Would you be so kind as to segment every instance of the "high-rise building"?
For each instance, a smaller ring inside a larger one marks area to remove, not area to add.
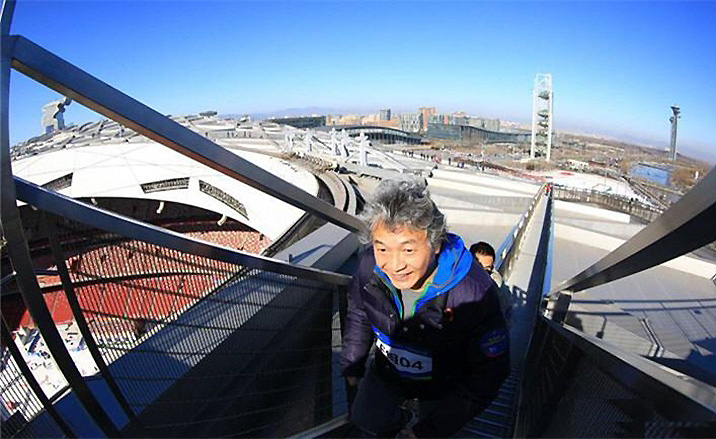
[[[388,121],[391,120],[391,110],[389,109],[381,109],[380,112],[380,120],[384,121]]]
[[[418,132],[422,129],[423,125],[423,118],[422,114],[418,113],[405,113],[400,115],[400,129],[409,132]]]
[[[422,122],[423,124],[422,128],[423,132],[427,132],[428,128],[428,123],[430,119],[430,116],[438,114],[437,113],[437,111],[435,107],[420,107],[419,111],[422,117]]]

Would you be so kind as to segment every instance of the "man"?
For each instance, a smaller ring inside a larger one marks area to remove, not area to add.
[[[487,242],[481,241],[470,246],[470,252],[490,276],[498,287],[500,303],[500,307],[504,317],[509,327],[511,319],[512,307],[512,297],[509,289],[505,287],[502,277],[498,271],[494,269],[495,251],[493,247]]]
[[[449,437],[492,402],[509,371],[509,341],[505,322],[500,311],[496,288],[487,274],[474,259],[458,236],[447,233],[445,219],[429,196],[424,182],[416,180],[395,181],[385,180],[379,184],[361,216],[368,226],[371,235],[363,238],[372,245],[363,253],[348,294],[348,305],[341,358],[342,371],[350,386],[359,385],[352,409],[352,420],[361,429],[383,436],[398,433],[403,437]],[[405,401],[417,403],[418,421],[406,407]],[[373,362],[365,368],[373,344],[376,348]]]
[[[489,243],[482,241],[470,246],[470,253],[474,255],[483,268],[491,275],[494,271],[495,251],[493,247]],[[499,278],[501,281],[501,276]]]

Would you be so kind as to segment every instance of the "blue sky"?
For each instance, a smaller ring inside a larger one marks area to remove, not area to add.
[[[398,111],[416,111],[419,106],[436,106],[441,113],[462,110],[477,116],[528,122],[531,111],[531,89],[536,73],[553,74],[555,128],[602,134],[661,147],[668,146],[670,105],[680,105],[679,147],[684,153],[716,161],[716,2],[463,2],[231,1],[54,1],[18,0],[11,32],[24,36],[164,114],[188,114],[212,109],[224,113],[254,113],[315,106],[372,112],[384,107]],[[11,140],[13,144],[40,133],[41,106],[59,96],[14,71],[11,82]],[[98,118],[75,103],[66,109],[66,121],[74,124]]]

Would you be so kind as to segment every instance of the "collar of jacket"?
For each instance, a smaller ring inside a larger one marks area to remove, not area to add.
[[[470,269],[473,257],[465,246],[461,238],[454,234],[448,233],[439,253],[436,272],[431,285],[428,286],[424,294],[416,303],[416,310],[422,308],[426,303],[439,296],[443,296],[466,276]],[[387,288],[398,312],[401,317],[403,315],[402,302],[398,296],[396,288],[392,284],[388,276],[375,264],[374,273]],[[445,302],[444,297],[441,301],[444,307]]]
[[[441,329],[443,326],[443,314],[447,300],[448,294],[441,294],[436,296],[431,300],[424,301],[422,306],[416,310],[415,316],[419,316],[419,320],[412,318],[402,323],[417,326],[422,321],[435,328]],[[401,318],[403,310],[401,301],[392,285],[386,283],[376,276],[372,276],[371,280],[364,286],[365,291],[380,300],[384,300],[391,304],[396,313],[394,316],[389,316],[390,325],[398,324]],[[373,330],[378,330],[375,326]]]

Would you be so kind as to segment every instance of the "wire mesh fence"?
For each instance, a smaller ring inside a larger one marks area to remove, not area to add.
[[[48,350],[41,333],[35,328],[31,316],[25,319],[28,325],[15,331],[12,341],[17,348],[23,361],[32,377],[38,384],[44,397],[49,399],[53,399],[66,390],[68,384]],[[43,410],[43,406],[39,403],[38,396],[31,388],[15,360],[12,356],[7,342],[3,339],[2,362],[2,370],[0,374],[0,386],[3,404],[1,408],[4,419],[17,414],[16,418],[27,420],[32,419]]]
[[[42,365],[33,361],[25,347],[22,337],[13,338],[3,318],[2,322],[2,356],[0,362],[0,387],[1,391],[0,406],[0,411],[2,418],[0,425],[0,437],[60,437],[73,435],[69,427],[57,416],[56,412],[52,411],[52,417],[45,417],[32,424],[28,422],[47,409],[52,410],[50,399],[46,395],[47,382],[42,387],[38,379],[47,378],[46,363]]]
[[[530,372],[525,375],[521,388],[521,400],[519,418],[516,424],[516,437],[713,437],[716,427],[712,414],[710,420],[705,417],[699,421],[685,422],[679,416],[691,402],[686,398],[670,392],[664,386],[658,391],[659,386],[649,382],[652,378],[635,368],[622,370],[616,375],[602,367],[606,363],[587,353],[578,345],[563,335],[542,318],[537,323],[525,370]],[[625,385],[624,380],[644,391],[652,392],[652,398],[646,397]]]
[[[129,436],[245,436],[291,434],[314,426],[345,410],[345,401],[337,361],[340,344],[340,324],[336,285],[249,268],[116,235],[62,218],[48,217],[54,227],[40,227],[46,234],[55,233],[61,253],[53,252],[48,238],[35,232],[31,246],[34,268],[47,306],[79,371],[89,380],[101,379],[116,383],[115,399],[126,400],[131,419],[116,417],[113,422]],[[14,315],[12,331],[40,336],[28,312],[19,303],[19,309],[8,309],[8,315]],[[26,424],[42,411],[42,406],[19,410]],[[13,369],[13,373],[3,371],[3,380],[19,380],[23,375]],[[61,270],[67,269],[69,282],[62,282]],[[93,358],[90,351],[94,344],[100,357]],[[34,345],[30,350],[51,356]],[[83,319],[89,332],[79,331]],[[79,304],[73,313],[72,300]]]
[[[2,437],[16,437],[21,436],[20,432],[25,428],[28,419],[32,419],[44,409],[38,398],[32,390],[19,368],[14,358],[11,357],[9,352],[3,344],[2,369],[2,373],[0,373],[0,386],[2,389],[2,405],[0,408],[3,417],[2,432]]]

